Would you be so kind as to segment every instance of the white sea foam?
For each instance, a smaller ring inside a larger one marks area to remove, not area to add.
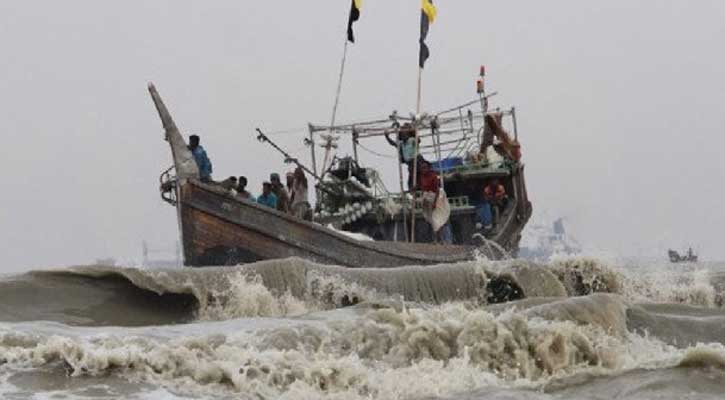
[[[242,267],[173,271],[88,267],[26,277],[30,284],[51,283],[62,288],[68,274],[81,278],[77,292],[106,283],[123,298],[140,290],[153,293],[150,301],[169,293],[186,294],[197,301],[193,324],[132,328],[82,328],[57,323],[29,322],[0,324],[0,393],[21,398],[32,391],[41,391],[40,397],[88,397],[88,393],[111,393],[123,397],[204,397],[310,399],[383,399],[444,398],[485,389],[561,391],[598,377],[615,377],[643,369],[656,370],[684,368],[723,369],[725,352],[718,342],[725,336],[720,321],[725,319],[713,305],[717,294],[706,270],[696,269],[624,267],[590,258],[567,258],[544,266],[517,260],[490,262],[484,260],[456,265],[375,270],[355,270],[319,265],[295,259],[265,262]],[[529,299],[513,304],[487,305],[488,283],[504,277],[519,286]],[[61,391],[47,389],[55,382],[70,382]],[[338,308],[356,302],[367,303],[351,309]],[[661,302],[684,304],[676,307]]]
[[[536,388],[557,380],[583,373],[605,375],[643,367],[667,368],[698,359],[716,366],[720,350],[711,346],[679,350],[652,339],[629,334],[617,335],[603,326],[618,324],[617,318],[607,321],[604,313],[598,323],[582,324],[572,320],[551,321],[542,318],[537,310],[525,313],[510,311],[497,315],[461,304],[450,304],[424,309],[378,309],[352,321],[335,321],[232,333],[170,338],[159,337],[153,330],[132,332],[128,334],[58,335],[43,336],[6,332],[0,335],[0,357],[6,361],[6,371],[28,368],[40,369],[64,364],[72,379],[113,375],[167,389],[176,394],[210,395],[235,393],[243,398],[318,398],[361,399],[418,398],[428,396],[446,396],[490,386]],[[616,298],[592,299],[605,310]],[[593,311],[569,306],[570,316]]]

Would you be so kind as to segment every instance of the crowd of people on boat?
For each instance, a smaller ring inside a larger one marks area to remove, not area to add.
[[[198,167],[201,181],[219,185],[241,199],[254,202],[306,220],[312,220],[312,210],[308,199],[309,186],[304,170],[300,167],[286,174],[286,183],[282,184],[279,173],[271,173],[268,181],[262,183],[261,194],[256,198],[247,190],[248,180],[245,176],[236,177],[232,176],[220,182],[215,182],[212,178],[212,164],[197,135],[190,135],[188,147]],[[447,213],[445,223],[434,223],[432,216],[436,209],[448,201],[441,187],[441,180],[438,172],[434,169],[432,164],[417,151],[420,144],[420,139],[414,126],[408,122],[400,126],[395,126],[397,134],[395,141],[385,134],[388,144],[396,147],[400,163],[406,166],[408,173],[408,189],[412,192],[420,192],[425,219],[431,225],[432,237],[435,242],[450,244],[453,240],[451,227]],[[489,232],[494,228],[507,204],[508,198],[504,184],[497,179],[491,179],[478,188],[474,188],[474,194],[470,197],[476,209],[477,229]],[[510,139],[495,116],[488,115],[484,118],[486,123],[481,146],[473,162],[484,163],[497,156],[503,159],[517,161],[521,158],[519,143]],[[500,138],[496,143],[493,138]]]
[[[226,190],[232,195],[244,200],[254,202],[294,216],[298,218],[308,220],[312,220],[312,212],[308,197],[309,185],[303,169],[298,166],[294,171],[286,173],[286,183],[282,184],[279,173],[272,173],[269,180],[262,183],[262,192],[257,198],[247,190],[248,180],[245,176],[231,176],[221,182],[213,181],[212,176],[212,164],[205,150],[200,144],[200,139],[198,135],[190,135],[188,147],[192,154],[199,170],[199,177],[202,182],[217,185]]]

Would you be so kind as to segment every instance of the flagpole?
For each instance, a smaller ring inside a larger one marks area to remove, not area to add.
[[[421,90],[422,76],[423,68],[419,67],[418,71],[417,92],[416,115],[420,114],[421,104]]]
[[[412,196],[411,221],[411,242],[415,243],[416,202],[417,192],[417,170],[418,162],[417,162],[419,151],[419,141],[417,131],[417,126],[414,128],[416,132],[414,146],[414,151],[412,175]],[[417,91],[416,114],[416,123],[420,114],[421,106],[422,76],[423,68],[419,67],[418,72]]]
[[[344,45],[344,49],[340,69],[338,82],[335,100],[332,113],[331,122],[330,126],[333,127],[336,121],[336,115],[340,97],[345,68],[349,41],[346,38]]]

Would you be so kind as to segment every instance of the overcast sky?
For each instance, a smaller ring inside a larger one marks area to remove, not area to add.
[[[254,139],[253,129],[258,126],[272,131],[299,129],[300,135],[274,135],[281,145],[308,157],[301,138],[308,121],[327,122],[330,117],[349,8],[349,0],[280,1],[25,1],[0,1],[0,130],[4,138],[0,163],[3,179],[0,206],[1,271],[90,262],[99,257],[140,258],[141,240],[172,252],[177,235],[174,209],[162,203],[157,190],[159,173],[171,164],[170,153],[145,86],[154,81],[183,133],[198,133],[213,162],[215,177],[246,174],[255,193],[269,172],[287,170],[278,154]],[[500,91],[496,105],[516,105],[530,195],[536,211],[565,216],[581,241],[623,255],[659,255],[669,246],[695,245],[706,259],[725,259],[722,237],[725,164],[722,157],[725,95],[725,1],[608,0],[603,2],[438,0],[439,17],[429,35],[430,58],[424,74],[423,109],[433,111],[473,99],[478,65],[487,64],[489,90]],[[357,43],[350,48],[338,120],[385,116],[395,109],[405,114],[415,107],[419,0],[365,0],[362,18],[356,25]],[[390,160],[367,157],[368,161],[394,176],[398,168]],[[372,147],[389,150],[382,142]]]

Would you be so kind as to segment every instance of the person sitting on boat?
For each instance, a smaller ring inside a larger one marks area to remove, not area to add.
[[[270,176],[271,187],[272,191],[277,198],[277,210],[285,213],[289,212],[289,194],[287,190],[281,182],[280,177],[278,173],[271,173]]]
[[[188,149],[191,151],[199,170],[200,177],[200,181],[208,183],[212,182],[211,173],[212,175],[212,164],[208,157],[206,152],[200,144],[200,139],[198,135],[190,135]]]
[[[505,205],[507,198],[504,186],[496,179],[492,179],[485,187],[483,191],[483,196],[484,200],[478,210],[479,217],[483,226],[484,230],[490,230],[497,221],[501,210]]]
[[[431,165],[428,161],[422,160],[419,165],[420,169],[418,184],[418,189],[423,192],[422,199],[423,214],[426,221],[430,224],[433,238],[436,242],[447,244],[452,244],[452,235],[450,223],[448,221],[448,215],[442,214],[446,222],[436,221],[434,220],[441,217],[441,213],[435,214],[442,200],[447,206],[447,199],[440,197],[442,192],[445,197],[445,192],[440,190],[440,179],[437,173],[433,169]]]
[[[301,219],[310,220],[311,218],[311,207],[308,201],[308,181],[301,167],[297,167],[294,173],[294,177],[292,187],[290,194],[290,212],[296,217]]]
[[[238,185],[237,183],[237,179],[235,176],[231,176],[218,184],[225,189],[230,191],[233,190],[236,192],[236,189]]]
[[[252,194],[248,191],[246,189],[248,182],[247,178],[244,176],[240,176],[238,179],[237,194],[242,200],[256,201],[256,200]]]
[[[278,200],[277,196],[273,193],[272,188],[272,184],[269,182],[263,182],[263,187],[262,194],[257,199],[258,203],[274,209],[278,209]]]

